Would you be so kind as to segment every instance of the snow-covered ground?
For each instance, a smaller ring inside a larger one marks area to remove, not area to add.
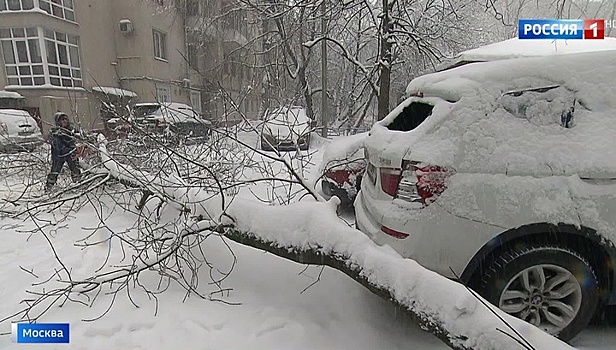
[[[132,304],[127,293],[120,293],[108,314],[94,322],[83,321],[103,314],[112,300],[112,296],[103,296],[90,308],[69,302],[61,308],[55,307],[43,317],[42,322],[67,322],[71,324],[71,345],[45,346],[50,349],[166,349],[170,348],[229,349],[447,349],[441,341],[422,331],[411,321],[400,315],[392,306],[340,272],[328,268],[306,267],[264,252],[227,241],[229,247],[219,239],[212,239],[204,247],[209,262],[219,271],[233,271],[222,285],[230,291],[212,296],[223,301],[208,301],[192,296],[183,302],[185,291],[174,284],[155,301],[137,288],[131,290],[130,297],[140,308]],[[56,263],[48,243],[42,235],[28,235],[18,232],[33,224],[1,218],[0,271],[0,319],[20,309],[19,302],[27,295],[23,292],[38,280],[21,268],[45,278]],[[91,232],[98,210],[111,214],[112,228],[118,230],[131,225],[134,220],[133,214],[118,212],[110,213],[108,209],[88,206],[61,224],[51,236],[64,264],[73,267],[75,276],[87,276],[103,264],[108,250],[104,246],[84,250],[74,246],[74,242]],[[616,339],[616,324],[607,323],[608,330],[595,326],[581,334],[572,344],[580,349],[612,349]],[[37,345],[12,344],[10,336],[0,336],[0,349],[40,349]],[[321,154],[317,152],[306,169],[309,180],[315,177]],[[206,292],[218,290],[215,286],[208,285],[209,270],[203,268],[200,287]],[[146,273],[141,281],[147,285],[156,285],[159,277],[154,273]],[[267,190],[265,183],[250,187],[253,192],[263,195]],[[108,232],[98,229],[94,238],[104,239]],[[0,324],[0,333],[10,332],[10,324]],[[352,214],[345,213],[346,220],[353,220]],[[253,143],[252,137],[246,137],[247,143]],[[21,229],[14,228],[18,224],[26,224]],[[251,195],[250,191],[243,191],[242,195]]]

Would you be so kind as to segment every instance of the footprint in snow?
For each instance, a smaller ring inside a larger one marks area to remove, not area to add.
[[[209,325],[204,323],[204,322],[196,320],[188,320],[184,321],[183,325],[190,330],[199,332],[200,331],[204,331],[202,330],[209,331],[213,330],[215,331],[219,331],[223,329],[225,324],[223,323],[209,324]]]
[[[268,319],[263,325],[260,330],[259,329],[255,335],[256,337],[260,337],[267,334],[284,328],[288,326],[289,324],[290,323],[286,320],[282,319]]]
[[[153,328],[154,327],[154,323],[148,323],[133,323],[129,325],[128,330],[129,332],[133,332],[143,330],[149,330]]]

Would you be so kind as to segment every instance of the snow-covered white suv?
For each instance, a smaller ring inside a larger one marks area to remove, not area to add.
[[[404,257],[412,258],[424,266],[450,278],[459,279],[506,312],[519,317],[564,340],[570,339],[583,329],[600,305],[616,304],[616,68],[616,51],[599,52],[476,63],[414,79],[407,88],[409,98],[373,127],[365,142],[367,168],[355,206],[357,227],[379,244],[391,246]]]

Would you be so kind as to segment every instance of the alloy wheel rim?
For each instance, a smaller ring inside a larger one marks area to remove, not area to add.
[[[548,264],[542,264],[530,267],[515,275],[507,284],[499,298],[499,308],[508,313],[534,325],[551,334],[556,334],[570,324],[580,310],[582,298],[582,289],[576,277],[569,271],[559,266]]]

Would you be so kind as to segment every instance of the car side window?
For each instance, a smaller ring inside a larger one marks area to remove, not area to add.
[[[559,125],[565,128],[570,128],[575,126],[575,107],[577,102],[575,93],[561,86],[555,85],[542,87],[504,92],[499,100],[499,106],[512,115],[517,118],[525,119],[534,125],[540,126],[551,125]]]

